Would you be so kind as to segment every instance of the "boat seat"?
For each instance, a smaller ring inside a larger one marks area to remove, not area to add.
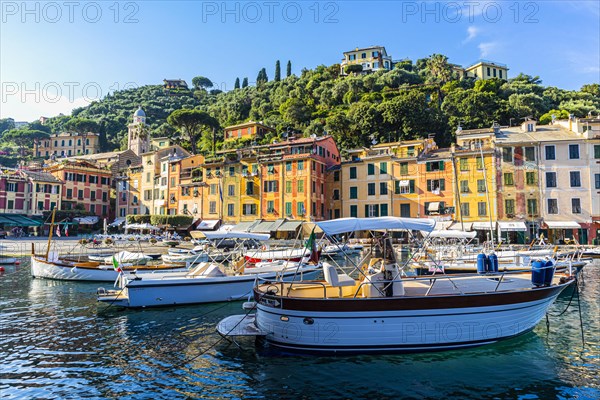
[[[326,282],[333,287],[339,287],[339,297],[343,297],[342,294],[342,287],[355,286],[357,282],[352,278],[346,274],[338,274],[338,273],[334,265],[327,263],[323,263],[323,271]]]

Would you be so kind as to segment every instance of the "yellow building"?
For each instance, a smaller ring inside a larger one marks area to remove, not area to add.
[[[470,66],[465,68],[466,76],[484,80],[495,78],[503,79],[508,80],[508,67],[504,64],[499,63],[485,60],[479,60],[479,61]]]
[[[238,139],[253,138],[263,138],[266,134],[275,132],[275,129],[264,124],[260,122],[249,121],[244,123],[226,127],[224,129],[224,139],[226,142]]]
[[[47,139],[40,140],[37,146],[36,153],[37,157],[49,158],[53,156],[56,157],[69,157],[73,156],[98,153],[99,149],[99,137],[97,133],[90,132],[84,135],[70,132],[64,132],[57,134],[53,134]]]
[[[372,47],[360,48],[355,48],[354,50],[348,51],[343,53],[344,57],[341,63],[341,76],[346,74],[345,70],[346,66],[353,65],[362,65],[362,72],[374,72],[380,70],[391,70],[393,66],[392,57],[388,55],[384,46],[370,46]]]
[[[453,192],[458,193],[457,202],[460,206],[456,208],[455,220],[463,222],[466,230],[476,230],[481,231],[481,239],[486,238],[490,230],[495,231],[496,227],[497,215],[496,189],[497,185],[496,178],[495,144],[494,142],[495,134],[492,128],[466,130],[459,128],[456,133],[456,143],[451,149],[456,176],[456,183]]]

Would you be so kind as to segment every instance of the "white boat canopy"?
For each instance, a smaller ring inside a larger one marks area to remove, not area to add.
[[[211,240],[230,239],[253,239],[259,241],[265,241],[270,238],[270,234],[261,234],[248,232],[236,231],[230,230],[232,231],[217,231],[213,232],[201,231],[194,231],[190,232],[191,236],[195,239],[207,239]]]
[[[99,217],[97,216],[88,216],[84,217],[77,217],[72,219],[82,225],[92,225],[96,224],[99,220]]]
[[[467,239],[472,239],[476,237],[477,233],[473,231],[468,232],[455,230],[435,230],[430,233],[429,238],[444,238]]]
[[[434,229],[435,221],[431,219],[403,218],[399,217],[376,217],[374,218],[344,218],[319,222],[314,222],[318,227],[322,229],[325,234],[332,235],[349,232],[372,230],[417,230],[430,232]]]
[[[219,222],[221,221],[218,219],[214,220],[208,219],[206,219],[201,221],[199,225],[197,227],[198,230],[214,230]]]

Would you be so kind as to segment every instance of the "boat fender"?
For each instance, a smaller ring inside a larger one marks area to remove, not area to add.
[[[5,272],[5,268],[1,266],[0,267],[0,272]]]
[[[14,264],[16,265],[20,265],[20,261],[17,260],[17,262],[16,260]]]

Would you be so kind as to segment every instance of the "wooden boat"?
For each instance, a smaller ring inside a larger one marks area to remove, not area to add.
[[[534,272],[449,275],[422,277],[403,277],[389,238],[384,235],[378,238],[384,257],[372,260],[349,275],[342,273],[332,264],[323,263],[324,280],[293,282],[261,282],[253,289],[256,313],[227,317],[219,323],[217,329],[223,336],[259,336],[271,346],[288,351],[327,353],[377,352],[413,352],[456,349],[488,344],[516,336],[533,329],[544,316],[548,308],[565,288],[574,282],[574,276],[569,273],[555,275],[553,268],[541,267]],[[410,234],[415,230],[431,231],[436,223],[432,220],[389,217],[374,218],[347,218],[316,223],[328,236],[353,231],[371,231],[374,236],[382,234],[374,231],[405,230]]]

